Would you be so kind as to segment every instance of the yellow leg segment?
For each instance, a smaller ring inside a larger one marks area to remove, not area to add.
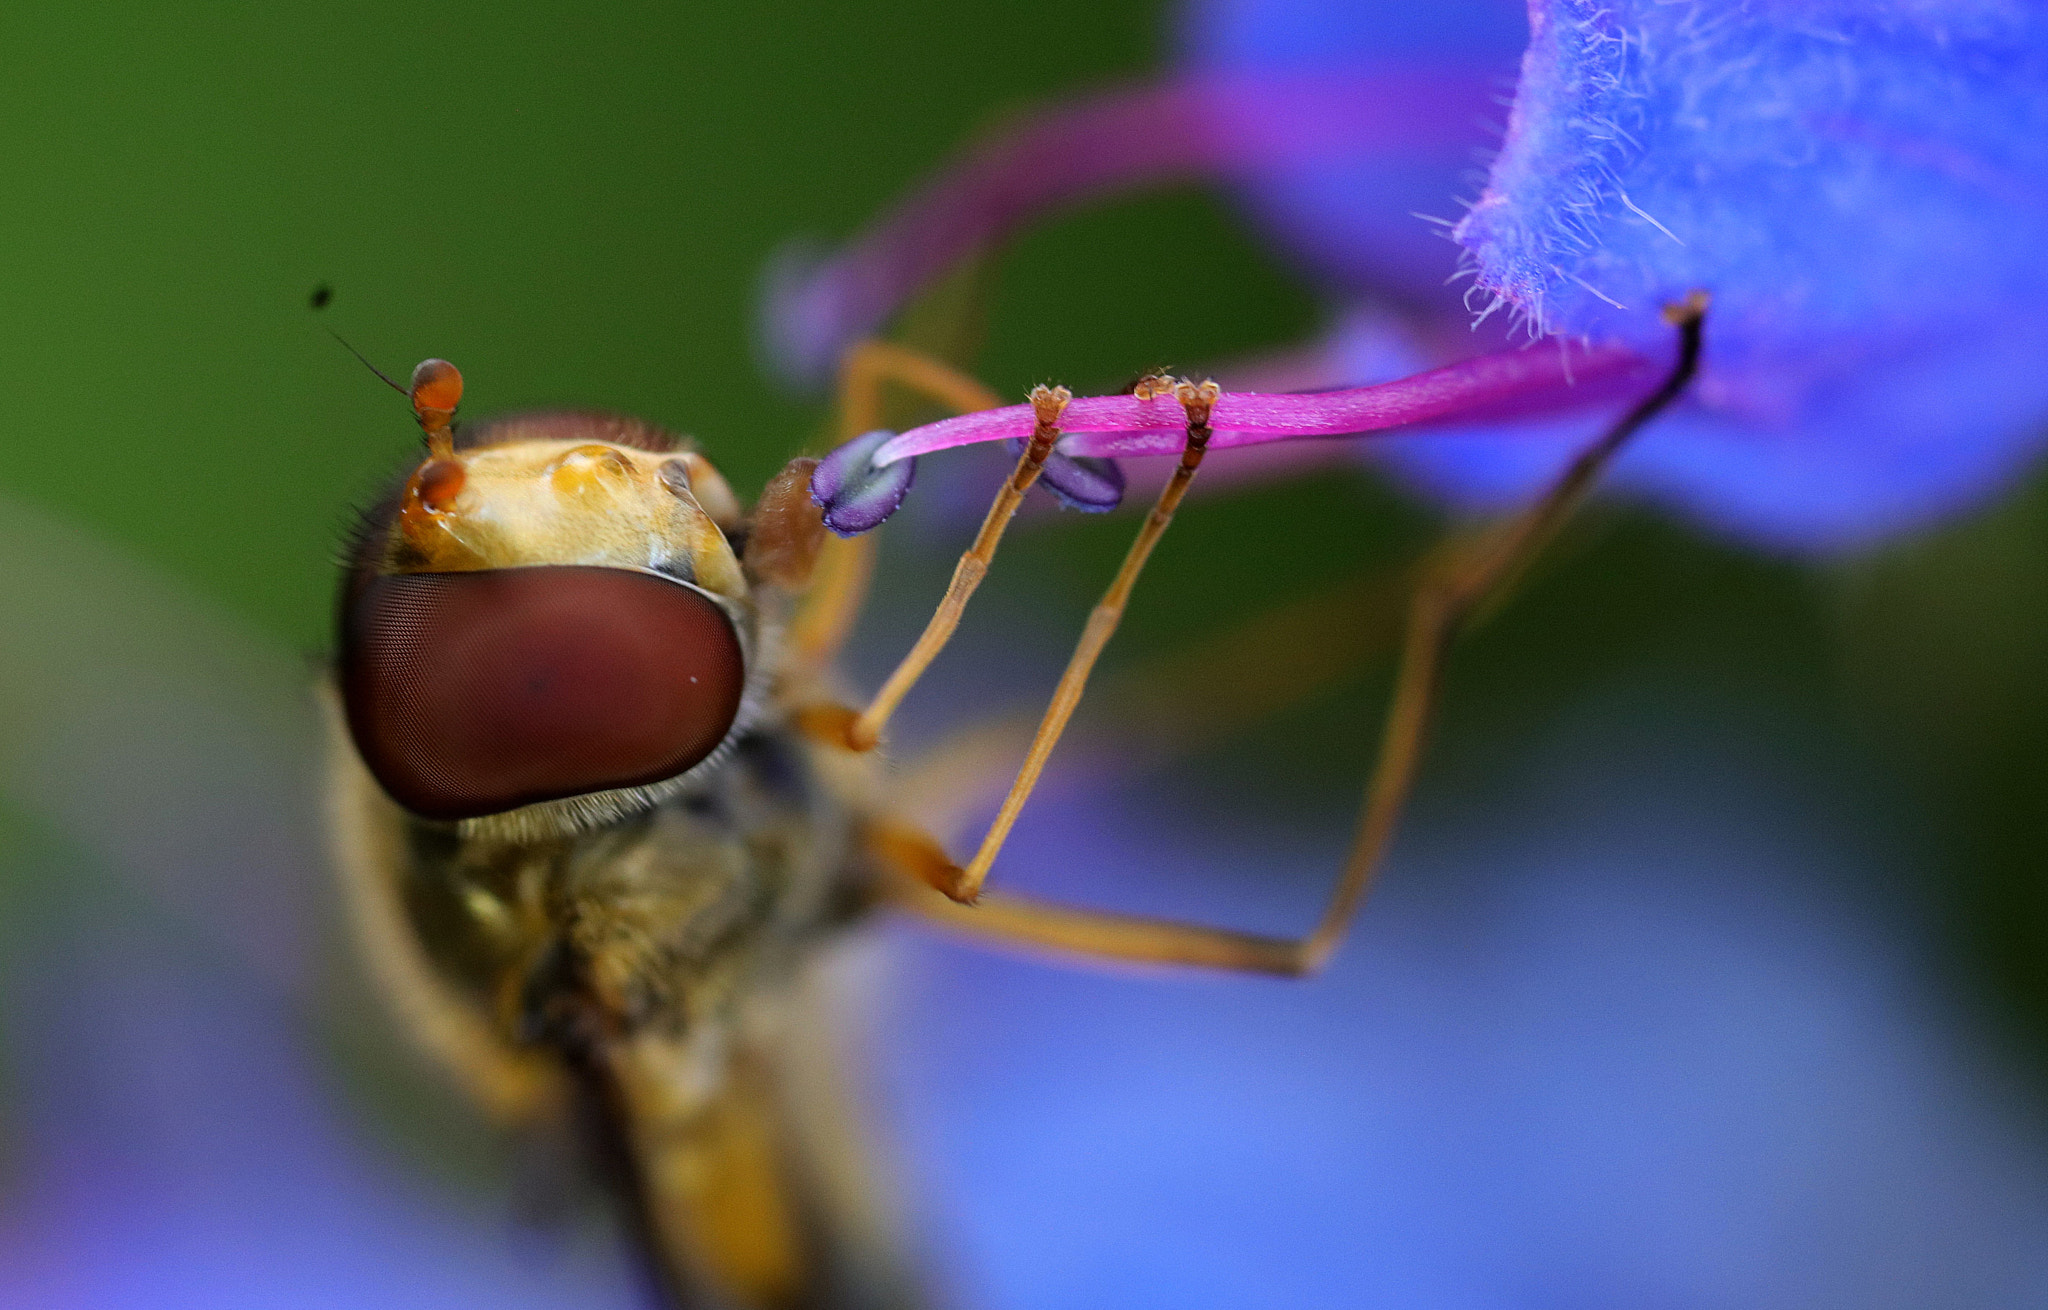
[[[1026,493],[1035,482],[1059,435],[1058,419],[1072,395],[1065,389],[1039,386],[1030,394],[1036,415],[1035,430],[1010,478],[1002,485],[972,544],[960,559],[944,596],[917,642],[847,732],[847,745],[862,752],[877,745],[888,719],[951,638],[967,604],[987,572],[1003,534]]]
[[[1448,650],[1475,610],[1513,584],[1584,498],[1602,470],[1634,434],[1681,393],[1697,371],[1706,298],[1698,294],[1665,312],[1680,334],[1678,357],[1664,381],[1581,453],[1532,507],[1472,543],[1456,542],[1438,554],[1412,604],[1390,711],[1355,833],[1337,884],[1314,928],[1301,938],[1272,938],[1201,926],[989,896],[973,907],[938,900],[920,887],[944,881],[930,869],[891,856],[905,847],[899,831],[893,850],[877,851],[878,859],[910,876],[897,879],[890,894],[897,903],[937,923],[986,939],[1106,959],[1296,976],[1316,972],[1328,961],[1362,903],[1389,845],[1416,777]],[[1009,827],[1000,815],[975,860],[950,891],[956,901],[971,898]],[[1039,766],[1072,707],[1056,697],[1032,750]],[[1004,808],[1011,819],[1037,776],[1029,761]],[[1085,640],[1068,670],[1084,677],[1098,645]]]
[[[1147,518],[1106,593],[1091,614],[1077,648],[1062,675],[1018,775],[977,852],[950,894],[957,901],[970,902],[977,897],[989,870],[1081,698],[1094,665],[1120,623],[1137,580],[1152,551],[1168,527],[1203,458],[1209,436],[1208,417],[1219,392],[1214,383],[1182,384],[1176,390],[1188,417],[1187,441],[1180,461]]]
[[[837,437],[843,442],[883,425],[887,387],[899,386],[962,414],[1001,406],[1001,399],[979,382],[920,352],[890,343],[868,340],[851,347],[842,359],[837,390]],[[829,537],[821,549],[812,583],[789,630],[788,639],[794,658],[813,668],[830,663],[850,633],[864,601],[874,570],[875,540],[870,534],[848,539]]]

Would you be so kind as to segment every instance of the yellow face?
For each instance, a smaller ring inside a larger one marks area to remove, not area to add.
[[[552,565],[573,565],[656,570],[675,574],[732,600],[746,599],[747,585],[724,530],[739,521],[739,508],[723,478],[696,452],[659,452],[578,436],[561,436],[559,420],[523,425],[516,420],[490,430],[490,442],[429,459],[408,479],[384,562],[388,572],[456,572]],[[602,431],[602,421],[591,422],[592,435]]]
[[[770,667],[753,659],[762,624],[754,588],[728,536],[747,526],[730,488],[706,459],[645,424],[601,414],[527,415],[481,426],[458,448],[450,433],[429,429],[430,452],[360,544],[344,587],[338,674],[350,729],[364,760],[392,798],[422,818],[498,825],[507,832],[566,831],[656,801],[741,729]]]

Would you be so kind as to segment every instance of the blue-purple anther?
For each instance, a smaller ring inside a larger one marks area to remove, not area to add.
[[[1112,458],[1066,455],[1055,448],[1044,462],[1037,483],[1053,495],[1063,507],[1089,513],[1102,513],[1117,509],[1126,489],[1126,478],[1121,466]],[[1013,456],[1021,456],[1027,444],[1025,439],[1017,438],[1005,443]]]
[[[826,527],[842,537],[856,536],[876,528],[897,510],[914,481],[916,458],[882,449],[899,435],[887,430],[874,430],[839,447],[824,458],[813,472],[811,488],[813,502],[823,508]],[[1126,484],[1125,475],[1114,459],[1098,456],[1070,456],[1054,450],[1043,464],[1037,483],[1067,508],[1096,513],[1114,510],[1121,502]],[[1021,453],[1025,442],[1020,438],[1008,442],[1013,454]]]
[[[872,530],[893,514],[914,482],[916,461],[914,456],[876,465],[874,456],[896,433],[879,428],[844,444],[822,459],[813,473],[811,488],[813,501],[823,509],[825,526],[841,537],[852,537]]]

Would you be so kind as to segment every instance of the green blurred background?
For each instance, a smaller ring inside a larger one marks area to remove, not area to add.
[[[823,431],[824,410],[764,383],[752,353],[752,308],[764,260],[791,237],[842,238],[972,133],[1040,97],[1157,67],[1170,17],[1157,4],[1060,1],[1003,8],[896,2],[834,7],[570,6],[25,7],[0,19],[0,334],[0,490],[55,511],[211,595],[278,642],[311,654],[325,649],[335,548],[353,507],[417,447],[406,408],[326,336],[330,325],[390,372],[440,354],[465,370],[468,414],[556,403],[616,407],[695,434],[745,492]],[[1978,520],[1864,559],[1796,563],[1734,552],[1643,516],[1611,512],[1576,532],[1518,603],[1460,654],[1425,805],[1477,804],[1495,770],[1572,700],[1631,680],[1707,686],[1783,726],[1787,747],[1895,816],[1883,839],[1920,847],[1867,890],[1935,923],[1954,984],[2039,1082],[2048,1074],[2048,806],[2048,517],[2038,481]],[[1315,293],[1267,255],[1221,198],[1186,191],[1103,208],[1037,230],[995,265],[984,377],[1010,395],[1043,378],[1104,390],[1161,361],[1193,366],[1304,337],[1319,321]],[[1426,541],[1432,522],[1362,474],[1199,499],[1163,552],[1117,655],[1143,655],[1369,567],[1388,568]],[[1377,686],[1362,670],[1356,686],[1229,748],[1241,766],[1216,806],[1340,814],[1363,768]],[[1077,621],[1128,535],[1128,521],[1047,519],[1021,531],[998,576],[1011,599]],[[894,544],[891,583],[916,599],[935,592],[944,557]],[[334,302],[316,317],[307,297],[324,284]]]
[[[415,444],[406,411],[321,331],[329,324],[393,373],[430,354],[455,359],[468,377],[468,413],[572,402],[634,411],[698,435],[740,483],[756,485],[815,431],[818,412],[775,395],[751,356],[750,311],[764,259],[792,236],[841,237],[976,127],[1047,92],[1151,66],[1162,18],[1154,6],[1064,3],[1010,9],[908,4],[775,9],[698,6],[334,6],[100,10],[59,6],[6,19],[0,310],[8,336],[0,371],[10,489],[73,514],[199,581],[276,635],[309,647],[324,641],[330,553],[349,506]],[[991,379],[1008,391],[1048,374],[1083,384],[1155,357],[1196,357],[1295,334],[1310,320],[1308,297],[1270,270],[1211,204],[1158,201],[1045,235],[1006,266]],[[317,323],[306,301],[323,282],[336,297]],[[1207,286],[1157,275],[1174,266],[1203,267]]]

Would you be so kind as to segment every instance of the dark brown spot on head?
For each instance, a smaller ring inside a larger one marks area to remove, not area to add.
[[[464,486],[466,474],[462,464],[452,459],[431,459],[420,467],[411,480],[414,493],[419,502],[427,508],[437,512],[444,511],[452,506]]]

